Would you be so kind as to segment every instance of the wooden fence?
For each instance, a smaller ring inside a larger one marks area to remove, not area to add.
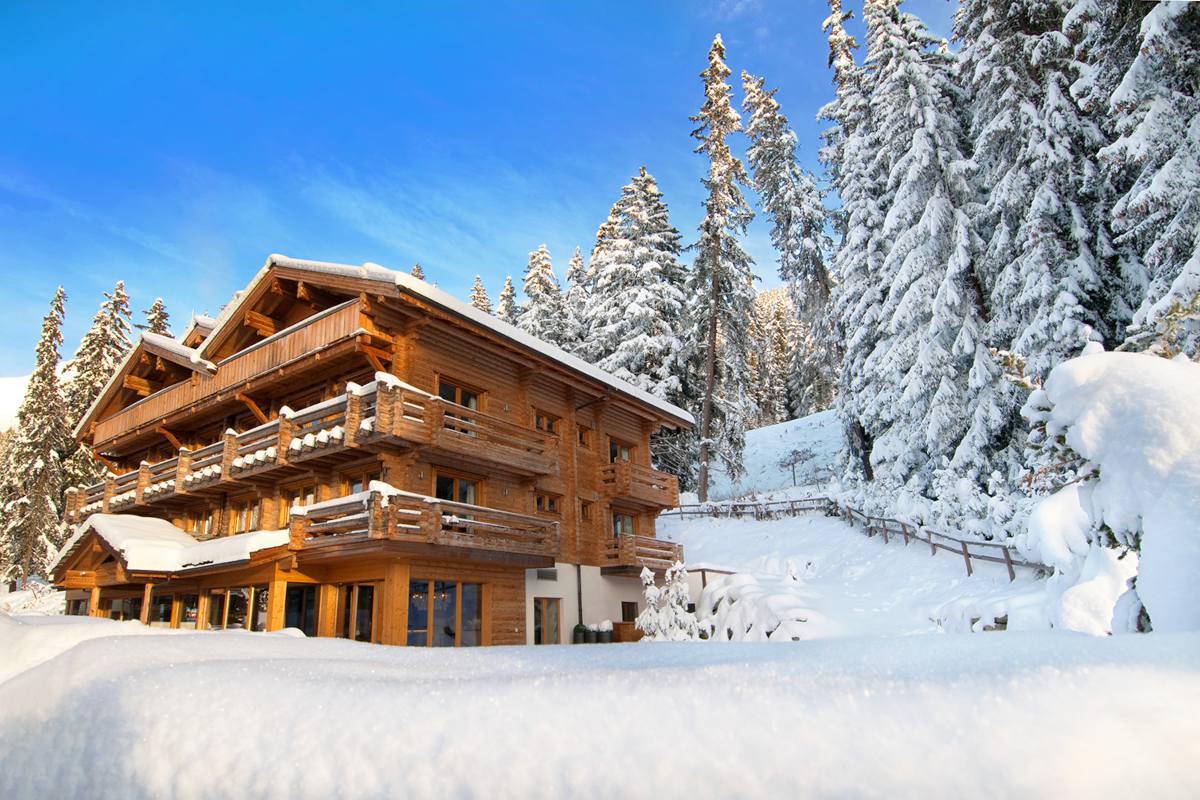
[[[942,551],[962,557],[968,577],[973,573],[973,561],[980,561],[1005,564],[1010,580],[1015,580],[1017,568],[1029,569],[1041,574],[1049,574],[1050,568],[1043,564],[1024,560],[1011,546],[999,543],[958,538],[927,527],[884,517],[873,516],[825,497],[811,497],[798,499],[766,502],[735,502],[682,506],[662,512],[662,516],[765,519],[796,516],[804,512],[820,512],[845,519],[850,524],[860,526],[869,537],[881,535],[885,543],[901,538],[906,545],[916,541],[929,545],[932,556]]]

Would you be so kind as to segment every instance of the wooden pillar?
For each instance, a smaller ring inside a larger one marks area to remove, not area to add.
[[[181,595],[177,594],[172,597],[172,603],[170,621],[170,628],[178,628],[180,624],[182,613],[183,600]]]
[[[560,542],[560,550],[556,557],[579,564],[582,558],[580,543],[580,500],[578,495],[577,462],[578,428],[575,406],[577,399],[574,390],[568,386],[566,390],[566,413],[563,418],[560,434],[560,448],[561,459],[560,468],[565,486],[566,498],[571,507],[561,509],[566,531]]]
[[[318,603],[317,616],[317,635],[323,637],[336,637],[337,615],[338,587],[332,584],[322,584],[317,587],[317,599]]]
[[[284,626],[285,620],[287,580],[277,572],[269,582],[268,603],[268,614],[266,630],[271,631],[281,630]]]
[[[138,470],[138,475],[135,487],[135,504],[140,505],[145,505],[144,494],[146,489],[150,484],[150,466],[148,462],[144,460],[140,463]]]
[[[198,590],[197,619],[196,630],[202,630],[208,627],[209,600],[210,598],[209,592],[202,588]]]
[[[93,586],[90,591],[88,610],[88,615],[94,617],[99,616],[99,612],[101,595],[101,589],[97,586]]]
[[[379,619],[379,639],[382,644],[405,645],[407,640],[409,593],[409,587],[411,572],[408,562],[394,561],[386,564],[384,577]]]
[[[346,406],[344,428],[344,442],[347,447],[355,447],[360,431],[360,426],[362,418],[362,396],[358,393],[359,387],[355,384],[349,384],[346,389]]]
[[[149,625],[149,615],[153,586],[153,582],[147,582],[144,587],[140,619],[141,623],[145,625]]]

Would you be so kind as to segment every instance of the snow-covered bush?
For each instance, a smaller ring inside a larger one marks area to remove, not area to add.
[[[811,610],[799,600],[794,588],[800,583],[794,567],[789,561],[787,575],[781,579],[782,586],[773,587],[750,574],[733,574],[709,583],[702,593],[698,608],[701,630],[711,639],[718,641],[797,641],[805,637],[803,627],[808,620]]]
[[[1195,525],[1200,516],[1200,417],[1194,408],[1200,395],[1200,366],[1181,357],[1169,360],[1146,354],[1093,352],[1060,364],[1050,374],[1043,389],[1033,392],[1023,411],[1057,461],[1049,458],[1043,479],[1061,484],[1031,510],[1027,533],[1016,537],[1019,549],[1056,570],[1047,587],[1052,595],[1049,611],[1051,625],[1096,633],[1134,630],[1143,605],[1155,630],[1200,629],[1200,538]]]
[[[687,578],[687,572],[682,563],[677,561],[666,571],[663,587],[656,586],[653,572],[645,567],[641,574],[645,607],[635,622],[636,627],[644,633],[644,639],[654,641],[685,641],[699,638],[699,628],[695,615],[688,611],[690,600]]]

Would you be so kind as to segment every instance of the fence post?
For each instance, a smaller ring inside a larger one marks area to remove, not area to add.
[[[967,543],[962,540],[961,547],[966,566],[967,575],[971,576],[973,571],[972,568]]]
[[[936,555],[937,548],[934,539],[934,533],[931,531],[928,532],[929,538],[928,540],[931,546],[931,555]]]
[[[888,524],[887,520],[882,520],[882,524],[881,526],[884,543],[886,544],[889,542],[888,533]]]
[[[1015,571],[1008,546],[1002,548],[1010,581],[1011,582],[1015,580]]]
[[[908,545],[910,540],[907,523],[901,522],[901,529],[904,540],[906,546]]]

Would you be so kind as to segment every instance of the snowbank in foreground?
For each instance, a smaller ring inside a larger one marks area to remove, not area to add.
[[[1065,435],[1066,445],[1094,467],[1095,475],[1080,483],[1068,485],[1038,504],[1030,518],[1028,535],[1017,540],[1033,557],[1057,568],[1051,589],[1059,593],[1059,615],[1064,627],[1122,629],[1129,619],[1113,619],[1129,614],[1118,602],[1136,571],[1136,592],[1157,631],[1200,630],[1200,537],[1196,526],[1200,516],[1200,417],[1196,407],[1200,394],[1200,364],[1142,354],[1100,352],[1069,360],[1053,369],[1042,390],[1031,396],[1024,413],[1035,422],[1044,422],[1049,441]],[[1108,549],[1106,526],[1121,543],[1140,541],[1140,554],[1122,553],[1126,548]]]
[[[982,796],[1195,797],[1200,791],[1200,719],[1185,699],[1200,696],[1200,635],[1105,639],[1057,634],[886,638],[722,647],[699,643],[425,650],[237,633],[94,637],[0,685],[0,796],[7,797],[427,797],[593,797]],[[41,624],[34,633],[52,639],[71,627]],[[93,620],[87,626],[128,633],[118,624]],[[0,653],[8,647],[10,628],[0,628]]]

